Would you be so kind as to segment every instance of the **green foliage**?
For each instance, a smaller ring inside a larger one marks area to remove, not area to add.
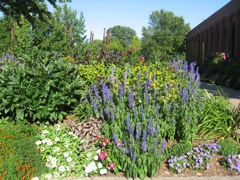
[[[155,59],[153,60],[160,59],[169,61],[171,58],[175,57],[179,54],[180,55],[184,54],[186,50],[185,43],[185,39],[186,33],[190,31],[190,27],[189,24],[185,24],[184,19],[181,17],[176,16],[171,12],[169,12],[162,10],[158,11],[153,11],[149,19],[149,27],[143,27],[142,32],[143,37],[142,38],[142,53],[148,60]]]
[[[110,42],[108,46],[109,48],[109,50],[113,50],[119,52],[123,51],[124,49],[121,42],[118,38],[114,37],[113,37]]]
[[[42,173],[46,173],[47,169],[44,162],[42,161],[42,157],[40,153],[35,144],[37,138],[36,137],[38,130],[36,127],[24,122],[18,121],[17,123],[9,122],[3,125],[0,125],[0,179],[20,179],[24,180],[31,179],[36,176],[40,176]]]
[[[225,60],[225,61],[221,59],[222,60],[217,63],[205,62],[200,68],[202,76],[202,79],[208,81],[215,83],[217,85],[218,85],[229,87],[238,90],[240,90],[240,75],[239,77],[240,71],[240,65],[239,61],[231,60]]]
[[[2,117],[9,117],[10,120],[27,119],[30,121],[49,121],[52,123],[63,119],[66,114],[73,109],[84,96],[84,83],[78,75],[78,72],[73,65],[69,63],[65,63],[60,60],[56,60],[45,58],[46,59],[31,60],[26,57],[19,61],[7,65],[1,68],[0,89],[1,92],[0,97],[2,101],[0,103],[0,113]]]
[[[207,98],[204,102],[204,106],[202,118],[199,121],[199,130],[198,134],[203,137],[211,139],[220,138],[226,138],[231,137],[237,139],[238,138],[237,131],[239,125],[240,119],[239,121],[240,118],[234,116],[234,112],[229,102],[225,97],[221,96],[216,96],[218,97],[212,96],[214,97]]]
[[[0,45],[0,50],[4,51],[2,52],[7,52],[11,47],[11,31],[13,24],[13,19],[11,19],[11,18],[7,16],[2,16],[4,17],[0,17],[0,40],[1,38]],[[1,54],[0,54],[1,57],[3,55]]]
[[[1,11],[7,16],[11,16],[15,19],[19,21],[22,14],[28,21],[33,22],[36,18],[38,15],[41,20],[45,20],[45,16],[46,16],[50,17],[51,13],[48,11],[47,6],[47,5],[44,0],[38,1],[40,0],[27,0],[29,1],[21,0],[16,1],[14,0],[1,0],[0,3],[0,11]],[[57,6],[57,0],[46,0],[55,7]],[[71,2],[71,0],[58,0],[60,2]]]
[[[224,156],[232,155],[237,154],[239,154],[240,153],[240,149],[236,141],[234,141],[229,139],[226,139],[222,140],[218,143],[221,147],[219,151],[219,153],[223,155]]]
[[[180,142],[169,147],[165,150],[165,151],[167,155],[167,157],[171,155],[172,156],[182,156],[184,155],[192,149],[192,143],[183,141],[184,142]]]
[[[110,35],[111,37],[110,42],[115,38],[117,38],[121,43],[123,48],[126,50],[126,49],[131,43],[134,36],[136,36],[136,32],[132,29],[130,27],[122,26],[118,25],[108,29],[109,32],[110,30]]]

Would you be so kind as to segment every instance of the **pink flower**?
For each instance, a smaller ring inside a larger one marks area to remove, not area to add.
[[[109,165],[110,169],[112,169],[116,166],[115,165],[114,163],[110,163]]]
[[[107,138],[106,138],[103,140],[107,143],[105,144],[109,144],[110,142],[111,141]]]
[[[99,158],[102,162],[105,158],[105,155],[102,153],[99,154]]]
[[[122,143],[121,142],[117,142],[117,147],[121,147],[122,145]]]
[[[96,136],[94,140],[96,141],[100,138],[102,137],[100,136]]]
[[[144,56],[141,56],[140,58],[143,63],[145,60]]]
[[[106,142],[103,140],[101,143],[101,144],[103,147],[106,146]]]
[[[221,55],[224,60],[226,60],[226,54],[223,52],[222,51]]]
[[[106,152],[104,152],[105,159],[106,158],[108,157],[108,153]]]

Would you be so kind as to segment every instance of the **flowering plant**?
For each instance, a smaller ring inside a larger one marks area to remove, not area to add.
[[[39,136],[36,144],[40,150],[44,160],[46,161],[46,165],[51,173],[42,175],[47,179],[51,179],[53,177],[66,177],[70,176],[73,171],[77,175],[83,175],[83,165],[85,162],[85,156],[83,152],[79,152],[78,148],[82,141],[80,141],[78,137],[71,132],[66,127],[59,125],[53,126],[44,126],[42,131]]]
[[[240,154],[238,155],[234,154],[236,155],[228,155],[227,157],[223,158],[222,162],[223,166],[227,168],[227,169],[231,171],[235,171],[239,173],[240,173]]]
[[[118,171],[118,168],[117,163],[112,154],[112,143],[108,138],[104,138],[100,136],[96,136],[95,140],[96,142],[94,146],[95,147],[94,150],[93,150],[87,154],[87,159],[89,162],[89,163],[85,168],[84,173],[85,171],[85,176],[89,176],[95,174],[105,175],[108,171],[112,171],[115,173],[119,172]],[[121,144],[119,141],[119,146],[121,146]]]
[[[199,145],[195,147],[184,155],[179,157],[173,157],[172,155],[168,161],[168,163],[170,170],[176,173],[181,173],[184,169],[188,168],[194,170],[206,170],[210,168],[209,160],[219,151],[220,146],[218,144],[214,143],[210,143],[202,146]]]

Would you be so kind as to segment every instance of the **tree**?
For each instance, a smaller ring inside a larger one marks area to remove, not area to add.
[[[115,38],[117,38],[121,43],[124,49],[126,49],[131,43],[133,37],[137,35],[136,34],[135,30],[131,29],[130,27],[122,26],[118,25],[108,29],[109,32],[110,30],[110,41],[114,39]]]
[[[122,44],[118,38],[114,37],[115,38],[112,38],[108,46],[109,46],[109,50],[111,51],[111,50],[115,51],[120,52],[124,50]]]
[[[134,51],[134,53],[139,51],[141,47],[141,43],[140,39],[136,36],[134,36],[130,45],[129,44],[129,48],[133,53]]]
[[[50,17],[52,13],[48,11],[47,6],[45,2],[45,0],[0,0],[0,11],[1,11],[7,16],[8,16],[12,17],[18,21],[20,21],[20,19],[21,15],[25,17],[26,19],[32,23],[35,21],[36,17],[40,17],[38,18],[42,20],[46,19],[43,17],[46,16]],[[55,8],[57,7],[57,0],[46,0]],[[71,0],[58,0],[60,2],[71,2]]]
[[[172,58],[178,54],[181,55],[185,54],[186,47],[185,46],[185,38],[186,34],[191,30],[189,24],[185,24],[183,17],[176,16],[171,12],[169,12],[162,10],[158,11],[153,11],[149,19],[149,27],[143,27],[142,32],[142,54],[148,59],[157,58],[161,58],[164,60],[168,60]]]

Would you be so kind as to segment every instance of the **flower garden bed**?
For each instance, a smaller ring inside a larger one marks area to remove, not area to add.
[[[75,67],[73,65],[49,61],[38,65],[30,63],[23,66],[10,66],[2,70],[1,93],[2,102],[0,107],[0,114],[2,118],[0,128],[2,135],[0,141],[1,145],[0,169],[2,173],[1,178],[16,179],[46,179],[76,176],[113,175],[140,178],[159,176],[171,176],[175,173],[179,176],[191,175],[210,175],[222,168],[222,173],[235,175],[240,172],[240,152],[237,131],[240,119],[240,109],[232,109],[227,99],[223,97],[215,97],[203,90],[199,89],[200,76],[194,63],[180,62],[173,61],[169,63],[149,63],[141,62],[134,65],[127,64],[123,66],[113,65],[106,66],[102,64]],[[65,121],[66,114],[75,114]],[[203,142],[196,139],[211,139]],[[31,152],[25,151],[27,147]],[[8,153],[12,156],[4,156]],[[37,75],[41,72],[42,77]]]

